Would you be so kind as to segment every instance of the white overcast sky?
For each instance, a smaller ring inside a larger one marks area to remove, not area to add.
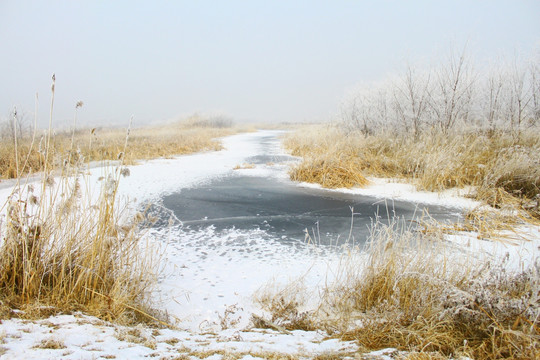
[[[5,119],[14,105],[29,118],[33,117],[35,93],[39,94],[39,119],[41,126],[48,122],[51,75],[56,74],[54,122],[65,125],[72,119],[76,102],[81,99],[85,104],[78,116],[82,125],[127,124],[132,114],[136,124],[168,120],[194,113],[224,113],[238,120],[265,121],[312,121],[328,119],[334,114],[344,93],[358,82],[377,80],[398,72],[406,61],[430,61],[439,57],[451,46],[461,49],[467,43],[469,52],[475,59],[483,61],[522,54],[527,57],[540,49],[540,0],[468,1],[293,1],[205,1],[50,1],[0,0],[0,119]]]

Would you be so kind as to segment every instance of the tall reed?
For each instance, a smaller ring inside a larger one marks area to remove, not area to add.
[[[145,241],[139,225],[143,219],[142,215],[131,216],[117,198],[118,185],[122,175],[128,175],[123,166],[130,130],[128,127],[122,151],[117,154],[120,164],[114,168],[104,168],[105,174],[99,192],[95,192],[86,173],[82,158],[70,159],[71,154],[67,154],[59,176],[53,176],[50,167],[44,166],[40,181],[33,183],[20,178],[2,209],[2,217],[0,221],[0,301],[5,312],[6,307],[23,310],[22,316],[39,316],[59,311],[64,312],[78,310],[107,319],[125,322],[144,321],[159,321],[149,310],[149,292],[156,280],[157,266],[155,253]],[[50,129],[44,146],[39,154],[45,165],[54,154],[53,137]],[[54,76],[53,79],[51,110],[51,127],[54,101]],[[19,167],[19,176],[24,170]]]
[[[538,200],[540,193],[540,132],[523,133],[518,140],[513,134],[502,131],[488,134],[465,129],[444,132],[436,129],[413,137],[406,134],[400,135],[376,134],[367,136],[359,132],[344,132],[335,125],[320,125],[290,134],[283,142],[293,155],[303,156],[303,163],[291,169],[291,178],[295,180],[320,183],[328,187],[349,187],[366,183],[355,179],[365,176],[386,177],[411,180],[420,190],[439,191],[454,187],[475,186],[475,197],[499,208],[509,202],[522,203],[533,215],[538,216]],[[321,180],[330,178],[336,173],[343,176],[339,182],[326,182]],[[348,169],[340,172],[335,169]],[[328,163],[334,164],[331,168]]]
[[[297,328],[322,329],[332,336],[357,342],[361,352],[390,348],[394,348],[420,358],[450,359],[465,356],[476,359],[536,359],[540,354],[540,259],[521,271],[509,269],[506,257],[499,261],[479,258],[477,254],[457,253],[444,239],[441,232],[421,233],[407,227],[398,220],[387,224],[377,223],[373,226],[370,238],[365,248],[352,250],[343,256],[339,265],[332,270],[333,278],[322,288],[320,303],[309,311],[299,312],[299,306],[303,288],[294,283],[287,287],[288,292],[279,291],[273,294],[266,294],[261,303],[271,316],[269,320],[256,322],[258,326],[272,324],[287,326],[288,331]]]

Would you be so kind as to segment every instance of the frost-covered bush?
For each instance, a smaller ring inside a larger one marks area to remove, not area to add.
[[[540,67],[538,59],[505,65],[489,65],[486,70],[479,70],[464,52],[460,54],[451,53],[441,65],[429,69],[416,68],[409,65],[403,73],[376,84],[366,84],[359,86],[345,97],[339,110],[339,121],[345,129],[359,131],[366,135],[391,131],[418,135],[422,132],[433,128],[437,128],[448,131],[457,127],[471,127],[492,133],[498,130],[510,130],[516,133],[540,125]]]

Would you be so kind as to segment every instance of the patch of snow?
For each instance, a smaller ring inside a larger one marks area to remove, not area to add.
[[[400,182],[395,179],[379,178],[368,178],[370,183],[366,186],[361,188],[351,188],[331,189],[330,191],[360,195],[370,196],[378,198],[398,200],[429,205],[437,205],[464,210],[471,210],[480,206],[480,202],[464,197],[470,193],[471,188],[455,189],[450,189],[439,193],[417,190],[414,185],[408,183]],[[317,184],[302,182],[300,186],[319,189],[323,187]]]
[[[358,349],[354,343],[326,339],[324,334],[317,332],[293,331],[289,334],[284,334],[271,330],[256,329],[252,330],[240,330],[230,329],[219,332],[196,334],[188,331],[167,329],[151,329],[140,326],[134,327],[126,327],[113,324],[80,314],[54,316],[44,320],[30,321],[18,319],[2,320],[0,334],[3,340],[0,346],[0,359],[50,359],[54,358],[71,359],[94,359],[99,358],[138,359],[156,357],[161,359],[176,358],[181,355],[192,356],[196,358],[204,358],[204,354],[215,354],[218,360],[227,354],[251,354],[252,359],[260,359],[264,353],[276,353],[310,357],[327,352],[352,352]]]
[[[178,321],[177,326],[195,331],[215,331],[219,329],[225,313],[228,309],[234,308],[234,312],[227,321],[234,321],[237,328],[248,326],[251,314],[260,311],[253,301],[253,294],[270,282],[278,286],[287,284],[301,278],[303,283],[314,293],[325,284],[329,271],[328,267],[338,263],[340,256],[339,252],[302,244],[295,245],[285,244],[269,236],[262,230],[253,230],[249,231],[232,229],[217,233],[212,226],[200,231],[186,231],[179,227],[174,229],[158,230],[148,235],[153,238],[167,244],[165,255],[162,261],[166,264],[155,297],[155,302],[168,311],[169,315]]]
[[[483,239],[475,232],[462,232],[455,234],[448,234],[444,237],[449,241],[459,246],[460,249],[464,249],[476,259],[480,261],[494,260],[498,262],[505,260],[507,269],[518,272],[526,269],[533,265],[540,260],[540,226],[518,226],[512,232],[506,231],[501,231],[499,235],[500,239]]]

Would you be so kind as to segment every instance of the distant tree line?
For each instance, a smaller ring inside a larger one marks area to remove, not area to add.
[[[498,64],[478,71],[464,50],[461,54],[452,53],[442,65],[431,69],[419,69],[409,65],[403,73],[396,77],[374,85],[360,87],[348,95],[341,104],[338,119],[347,131],[359,131],[365,135],[391,131],[400,134],[404,133],[417,136],[423,132],[435,129],[447,132],[454,129],[471,128],[490,134],[500,131],[509,131],[518,136],[523,130],[540,126],[540,59],[519,62],[515,60],[509,64]]]

